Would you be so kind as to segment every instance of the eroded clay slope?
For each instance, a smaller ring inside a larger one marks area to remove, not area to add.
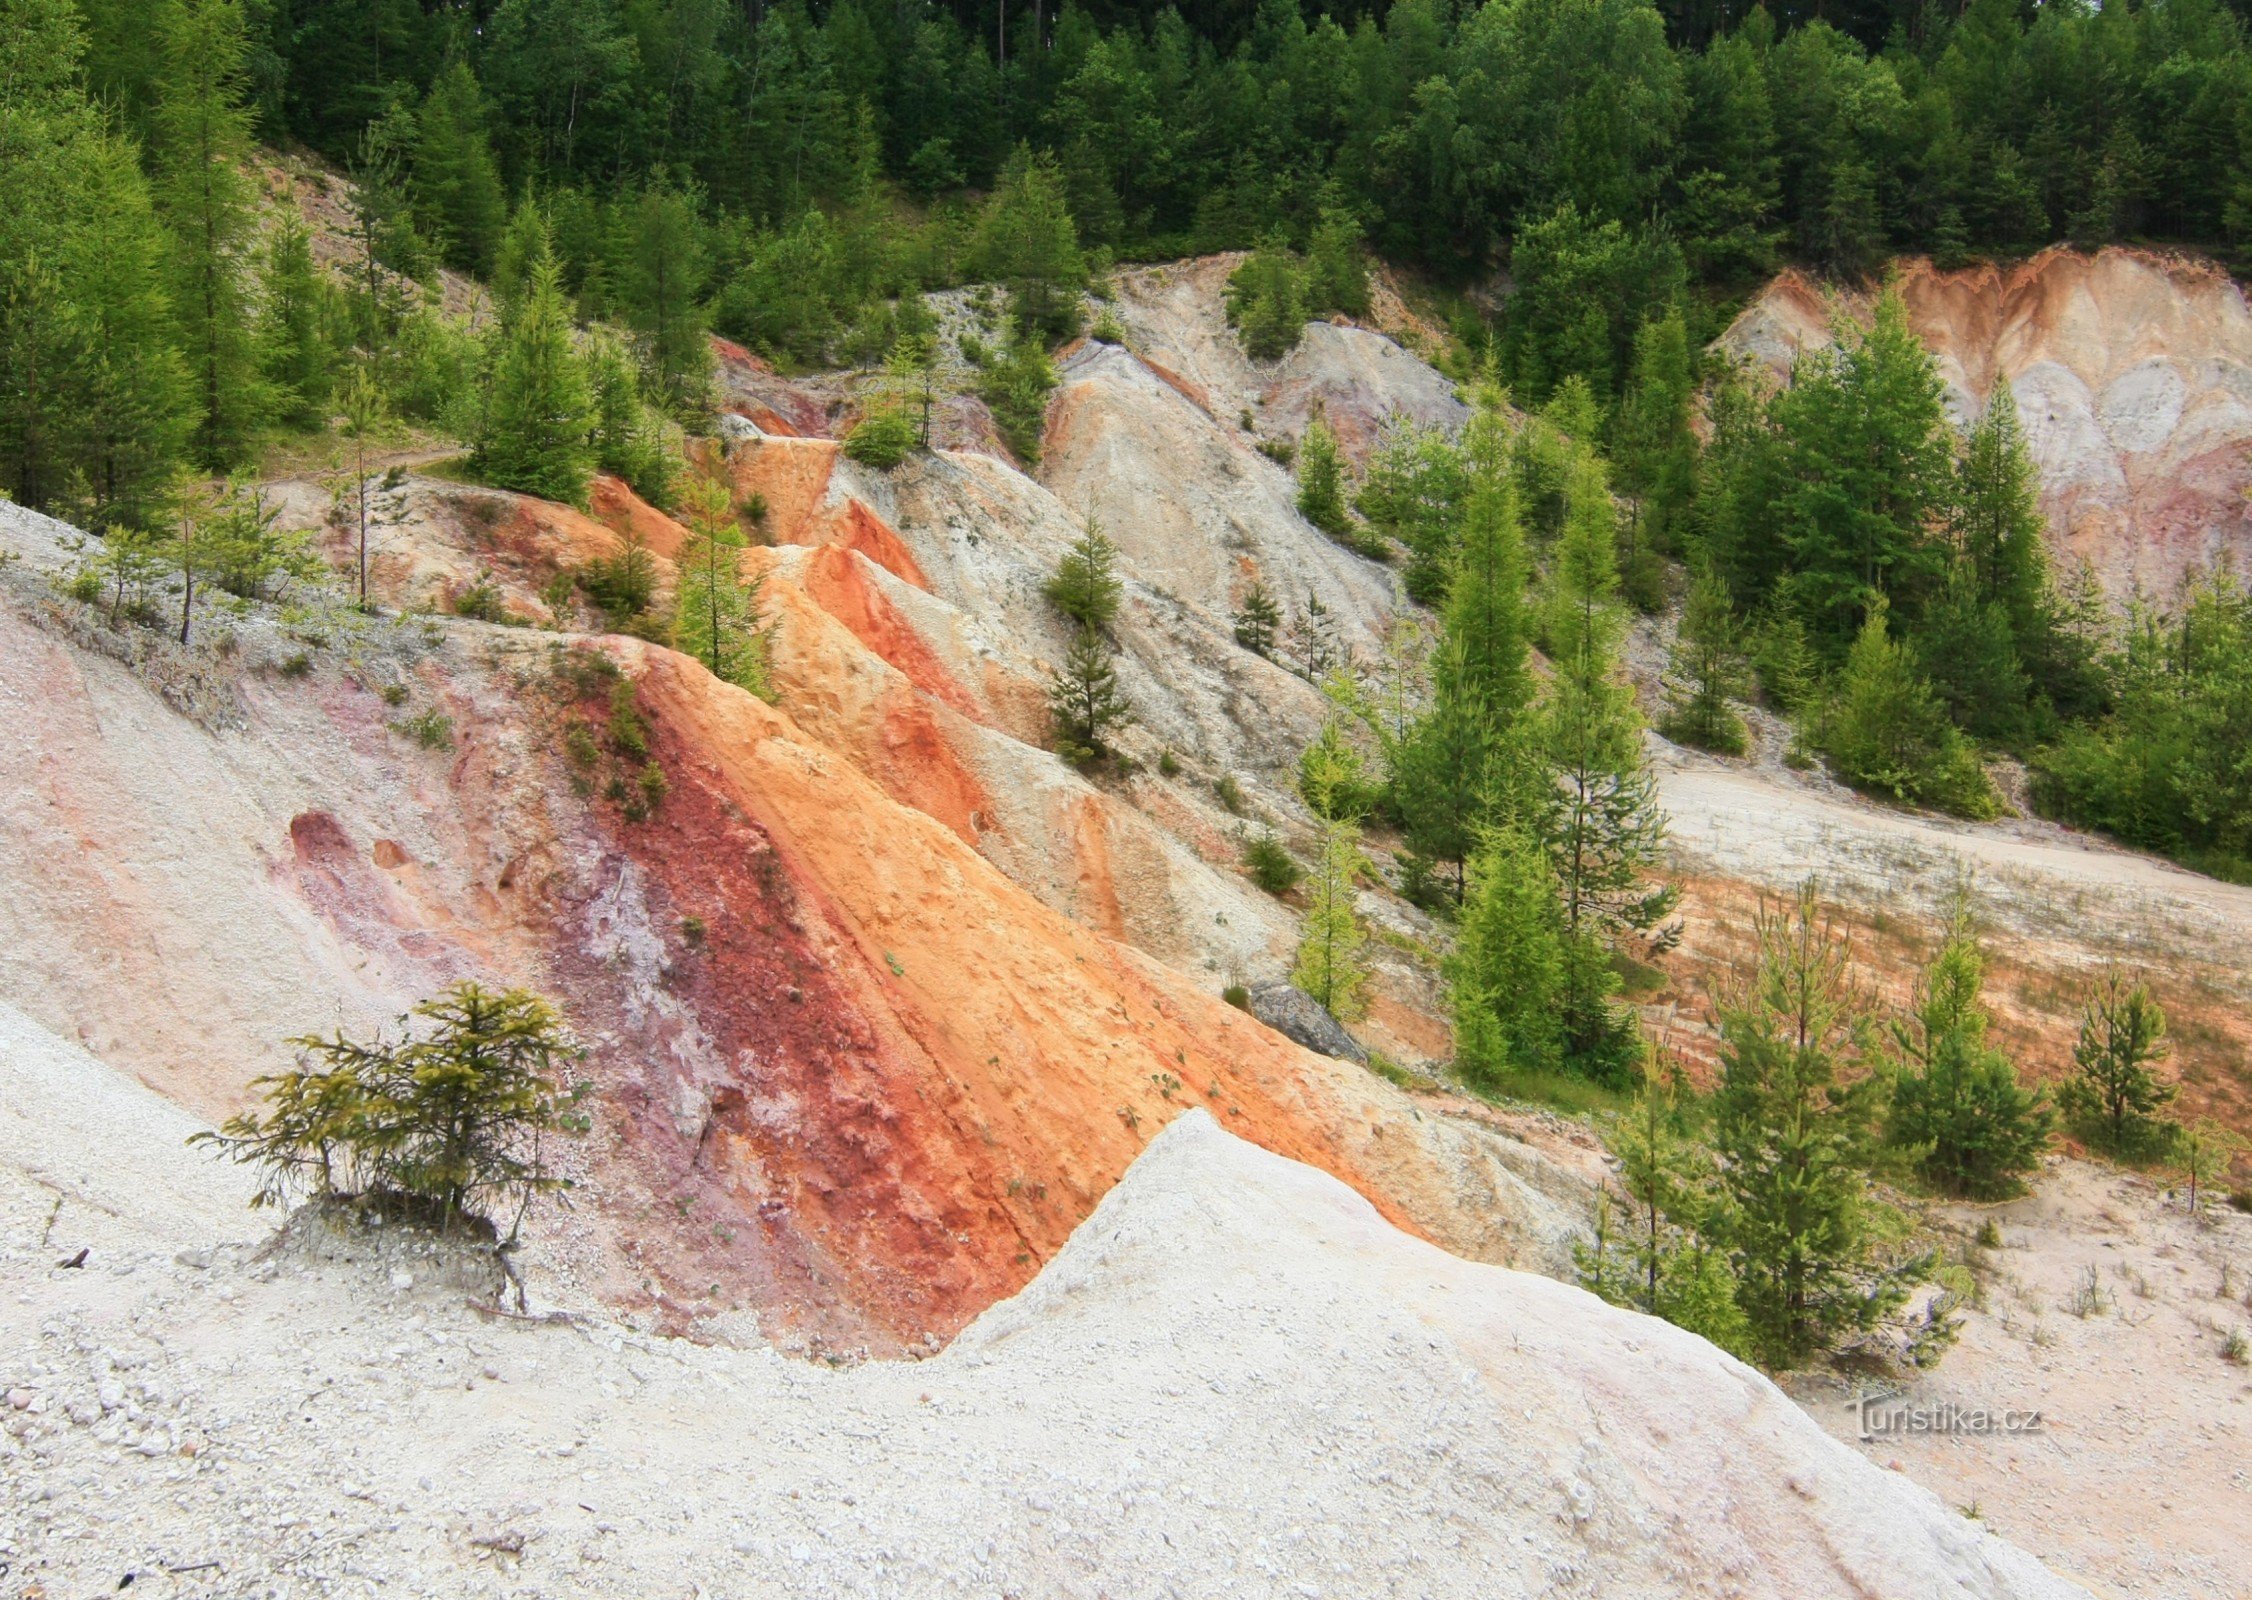
[[[1545,1279],[1464,1263],[1398,1232],[1334,1178],[1252,1147],[1199,1111],[1170,1124],[1023,1295],[992,1310],[935,1360],[829,1371],[759,1350],[700,1349],[603,1322],[481,1320],[464,1305],[455,1264],[386,1234],[297,1227],[268,1249],[182,1241],[156,1186],[202,1180],[168,1130],[125,1115],[109,1140],[55,1123],[72,1165],[104,1168],[119,1208],[55,1207],[0,1118],[0,1256],[17,1288],[0,1305],[0,1361],[11,1389],[0,1464],[20,1490],[0,1500],[0,1529],[15,1575],[52,1593],[113,1592],[207,1570],[284,1599],[340,1592],[468,1593],[494,1581],[559,1596],[718,1592],[757,1596],[1386,1596],[1409,1600],[1520,1594],[2058,1600],[2081,1593],[1974,1521],[1831,1440],[1769,1382],[1688,1335]],[[35,1075],[96,1122],[135,1105],[128,1085],[0,1009],[0,1067]],[[54,1241],[92,1246],[85,1270],[54,1269]]]
[[[310,619],[235,618],[227,650],[182,652],[143,630],[111,631],[25,563],[9,569],[0,610],[0,705],[23,736],[0,749],[0,997],[211,1118],[241,1106],[249,1078],[286,1062],[285,1036],[342,1026],[365,1033],[457,977],[532,984],[556,996],[589,1045],[597,1128],[565,1155],[583,1189],[541,1245],[554,1283],[716,1334],[880,1350],[942,1336],[1032,1275],[1159,1128],[1191,1106],[1364,1185],[1396,1219],[1468,1254],[1563,1269],[1586,1170],[1418,1107],[1362,1069],[1307,1054],[1221,1002],[1212,986],[1154,961],[1020,889],[942,817],[895,801],[852,758],[681,656],[627,639],[590,642],[459,620],[368,621],[340,607]],[[569,756],[568,726],[606,727],[609,692],[573,650],[596,652],[628,682],[669,791],[652,818],[634,823]],[[35,557],[55,546],[50,525],[10,512],[5,527]],[[402,729],[433,715],[451,718],[449,746],[428,749]]]
[[[2010,382],[2037,463],[2052,536],[2068,557],[2088,560],[2116,596],[2137,587],[2164,598],[2188,567],[2232,556],[2241,570],[2252,544],[2252,316],[2240,287],[2212,262],[2114,246],[2094,255],[2054,248],[2019,264],[1940,271],[1921,259],[1902,264],[1896,278],[1915,330],[1937,356],[1957,419],[1976,418],[1998,380]],[[1833,292],[1792,271],[1768,286],[1722,337],[1721,344],[1782,375],[1800,350],[1828,343],[1834,316],[1867,317],[1868,296]]]

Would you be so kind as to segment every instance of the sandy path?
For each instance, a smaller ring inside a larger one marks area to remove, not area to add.
[[[2252,932],[2252,888],[2230,885],[2047,823],[2021,819],[1981,825],[1893,809],[1744,766],[1688,754],[1659,743],[1661,797],[1671,817],[1671,846],[1677,865],[1780,889],[1815,874],[1828,897],[1889,911],[1934,909],[1962,864],[1972,870],[1982,912],[2016,934],[2058,945],[2068,960],[2201,961],[2241,969],[2244,941]]]

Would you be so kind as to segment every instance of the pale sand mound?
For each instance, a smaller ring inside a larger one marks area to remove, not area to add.
[[[2088,559],[2113,593],[2169,593],[2188,567],[2233,554],[2240,569],[2252,536],[2252,313],[2240,288],[2213,262],[2109,247],[2093,256],[2058,248],[2007,268],[1986,265],[1945,273],[1918,259],[1903,263],[1896,279],[1916,332],[1934,352],[1957,420],[1980,416],[1997,380],[2010,382],[2038,471],[2052,536],[2068,557]],[[1780,376],[1802,350],[1830,343],[1832,317],[1868,318],[1866,294],[1837,295],[1793,272],[1780,276],[1748,306],[1718,343]]]
[[[1200,1112],[1171,1125],[1026,1293],[993,1309],[938,1359],[830,1372],[759,1353],[699,1348],[601,1326],[478,1321],[403,1239],[318,1248],[170,1256],[157,1191],[119,1220],[153,1229],[65,1272],[11,1207],[5,1261],[23,1291],[0,1309],[7,1408],[0,1535],[17,1579],[59,1594],[178,1583],[162,1571],[211,1563],[231,1593],[311,1594],[1267,1596],[2062,1596],[2078,1593],[2022,1552],[1828,1438],[1769,1383],[1689,1336],[1542,1279],[1466,1264],[1394,1231],[1334,1179],[1236,1141]],[[124,1125],[104,1149],[116,1172],[176,1171],[172,1131]],[[86,1114],[98,1120],[132,1091],[87,1058],[70,1054]],[[44,1047],[9,1036],[10,1068]]]

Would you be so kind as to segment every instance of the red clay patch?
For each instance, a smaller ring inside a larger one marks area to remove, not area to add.
[[[984,712],[917,631],[870,579],[855,548],[832,544],[815,552],[804,564],[798,578],[803,591],[864,644],[921,690],[974,720],[986,723]]]

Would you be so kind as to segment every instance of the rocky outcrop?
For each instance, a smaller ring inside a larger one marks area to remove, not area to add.
[[[1368,1053],[1321,1003],[1289,983],[1265,982],[1249,989],[1248,1009],[1259,1021],[1309,1050],[1335,1058],[1365,1063]]]
[[[2252,319],[2242,289],[2213,262],[2135,249],[2108,248],[2094,255],[2055,248],[2018,264],[1942,271],[1919,259],[1903,263],[1894,276],[1915,330],[1937,356],[1950,407],[1960,422],[1979,416],[1996,382],[2010,382],[2040,475],[2042,500],[2058,550],[2069,560],[2086,559],[2117,598],[2137,589],[2165,598],[2188,568],[2230,557],[2241,571],[2252,551]],[[1867,318],[1868,294],[1836,292],[1792,271],[1756,296],[1718,343],[1780,377],[1803,349],[1828,344],[1835,317]]]

